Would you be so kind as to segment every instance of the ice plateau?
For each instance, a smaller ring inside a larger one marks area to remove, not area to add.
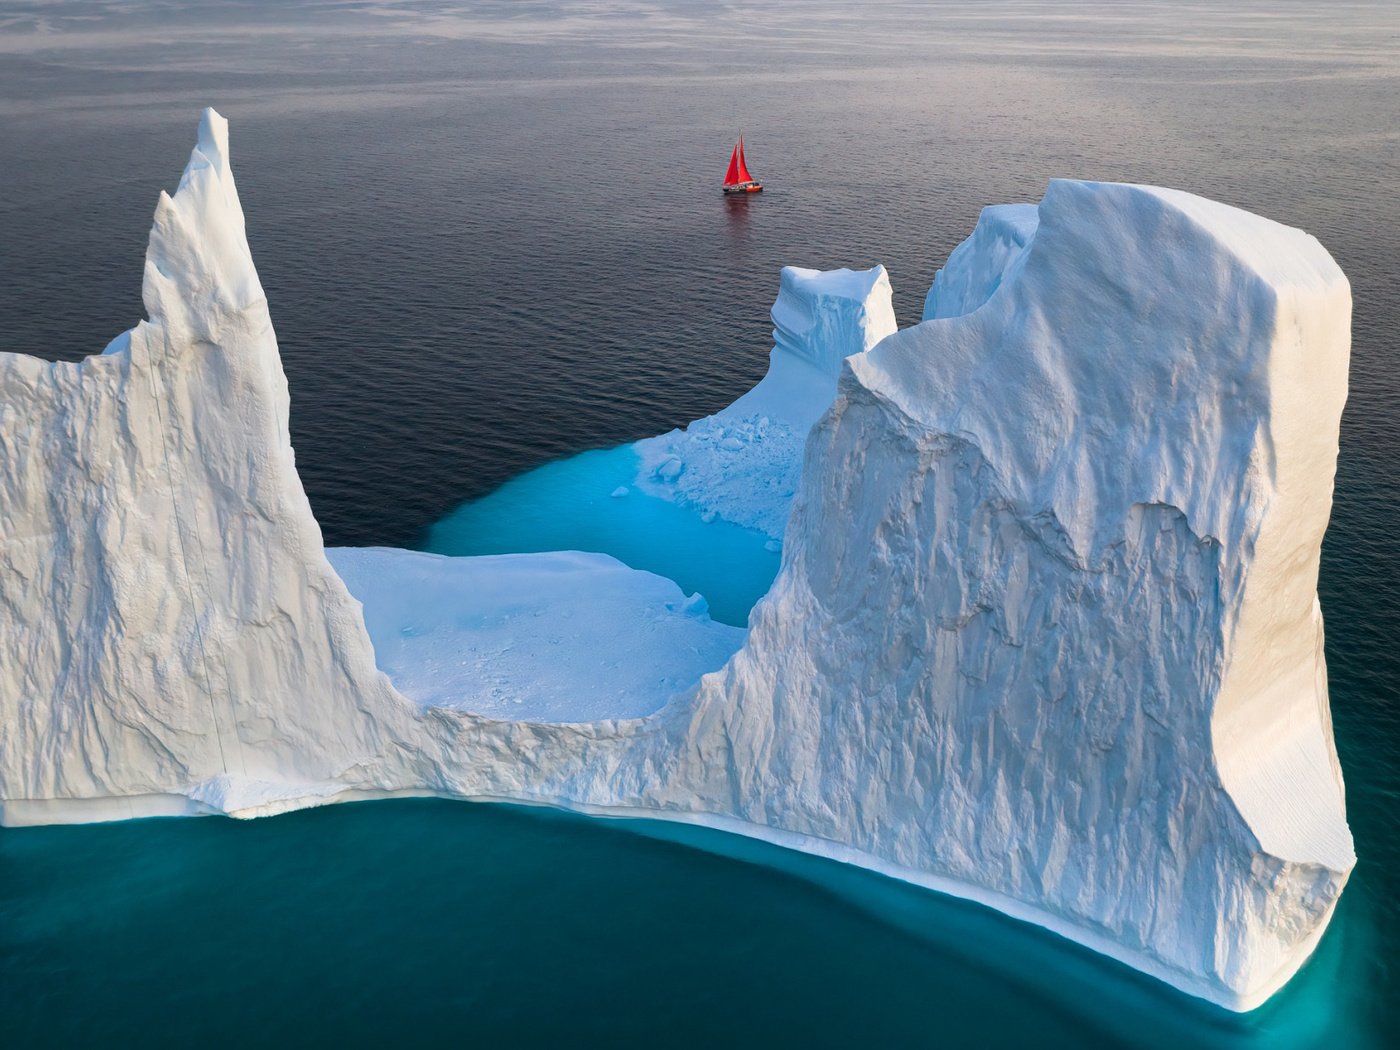
[[[0,821],[18,825],[191,812],[255,816],[345,799],[407,794],[509,800],[702,824],[846,861],[980,902],[1046,928],[1235,1011],[1259,1005],[1300,967],[1323,932],[1355,860],[1330,726],[1316,582],[1347,382],[1351,293],[1327,251],[1302,232],[1185,193],[1140,186],[1053,181],[1040,204],[989,210],[937,277],[924,321],[847,356],[810,422],[777,579],[741,637],[662,580],[595,557],[563,554],[486,564],[380,551],[327,551],[296,473],[287,431],[288,393],[229,165],[226,121],[208,110],[178,191],[158,202],[143,281],[147,320],[78,365],[0,354]],[[564,621],[607,616],[621,661],[572,683],[549,664],[550,636],[587,650]]]

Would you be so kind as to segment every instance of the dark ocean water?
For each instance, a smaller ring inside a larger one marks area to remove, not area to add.
[[[234,166],[290,382],[297,463],[329,543],[416,545],[453,509],[550,460],[660,432],[725,405],[763,374],[778,266],[888,266],[902,323],[912,323],[935,270],[988,202],[1035,199],[1054,175],[1168,184],[1245,207],[1317,234],[1351,278],[1356,304],[1352,385],[1321,582],[1334,718],[1360,861],[1328,936],[1302,976],[1260,1012],[1232,1019],[1015,923],[870,876],[710,838],[703,851],[577,819],[505,807],[423,802],[368,803],[244,824],[218,819],[0,831],[0,1045],[334,1043],[570,1044],[1387,1046],[1400,1043],[1400,540],[1391,524],[1400,496],[1400,292],[1400,4],[1040,3],[730,5],[711,3],[110,3],[0,1],[0,348],[71,360],[96,351],[140,316],[140,263],[157,190],[174,186],[206,103],[230,117]],[[734,204],[715,192],[737,130],[766,193]]]

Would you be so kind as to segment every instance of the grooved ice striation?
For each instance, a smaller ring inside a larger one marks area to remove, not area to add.
[[[759,527],[784,531],[783,568],[741,641],[667,583],[595,556],[499,562],[541,589],[508,617],[489,604],[514,598],[484,561],[432,591],[429,646],[408,631],[382,663],[416,688],[410,701],[379,668],[361,608],[328,562],[288,445],[287,389],[230,170],[226,122],[210,110],[178,191],[158,204],[142,289],[149,319],[77,366],[0,354],[0,818],[10,825],[216,811],[246,818],[350,798],[413,794],[539,802],[590,812],[686,820],[826,855],[989,904],[1236,1011],[1258,1005],[1295,973],[1320,938],[1355,860],[1330,727],[1316,578],[1330,500],[1349,356],[1350,288],[1327,252],[1307,234],[1188,194],[1148,187],[1054,181],[1039,204],[990,209],[938,276],[922,324],[889,335],[884,271],[823,275],[787,270],[780,299],[816,312],[779,330],[802,333],[804,355],[856,342],[843,364],[821,360],[824,389],[794,426],[809,429],[792,501],[760,506]],[[514,645],[511,630],[546,652],[594,578],[607,580],[617,635],[634,646],[642,629],[684,639],[615,709],[581,676],[576,705],[565,677]],[[421,651],[448,665],[454,635],[489,613],[495,633],[459,675],[510,651],[510,672],[490,679],[491,717],[414,662]],[[409,554],[338,552],[337,561],[391,597],[438,564]],[[723,435],[676,458],[725,481]],[[748,513],[712,487],[708,512]],[[788,284],[852,285],[836,296]],[[550,607],[552,578],[571,604]]]

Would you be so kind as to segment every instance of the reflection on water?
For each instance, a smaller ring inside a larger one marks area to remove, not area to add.
[[[725,225],[727,252],[730,265],[736,273],[750,273],[758,284],[758,274],[753,273],[755,266],[755,255],[754,251],[755,231],[751,228],[753,220],[752,210],[757,207],[749,194],[736,195],[722,195],[722,204],[725,214]],[[775,287],[777,281],[769,281]]]
[[[749,228],[750,195],[744,194],[724,194],[723,201],[729,231],[736,245],[746,243],[745,239]]]

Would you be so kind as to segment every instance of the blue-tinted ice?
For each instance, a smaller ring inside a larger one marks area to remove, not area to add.
[[[645,493],[635,484],[641,462],[633,445],[591,451],[541,467],[512,480],[484,498],[465,505],[431,527],[423,548],[436,554],[469,555],[576,550],[607,553],[629,566],[671,578],[688,594],[699,592],[707,599],[714,620],[743,627],[754,604],[766,593],[778,571],[780,556],[767,534],[716,518],[707,522],[696,509]]]

